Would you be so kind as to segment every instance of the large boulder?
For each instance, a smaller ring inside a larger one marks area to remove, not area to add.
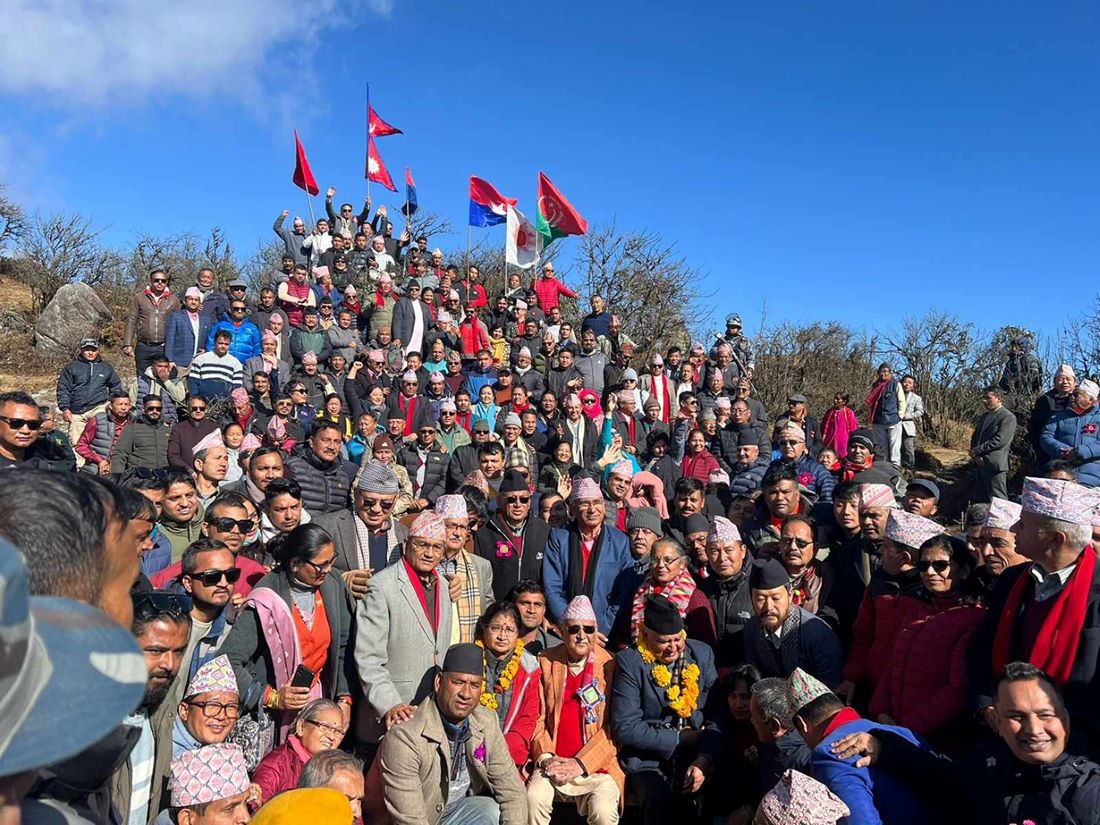
[[[82,283],[71,283],[61,287],[39,317],[34,330],[34,344],[36,352],[42,355],[55,356],[70,356],[75,353],[81,339],[85,337],[98,337],[100,328],[111,319],[111,315],[102,301],[91,287]]]

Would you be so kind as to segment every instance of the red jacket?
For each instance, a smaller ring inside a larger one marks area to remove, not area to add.
[[[869,715],[888,714],[900,725],[926,737],[944,729],[964,711],[966,702],[966,659],[970,640],[986,610],[978,605],[962,604],[960,599],[949,599],[907,612],[907,625],[896,635],[885,672],[870,703]],[[900,604],[918,600],[903,596],[899,600],[899,613],[907,606]]]
[[[531,758],[530,750],[535,728],[542,711],[539,691],[541,671],[537,659],[529,654],[524,653],[518,670],[512,684],[510,701],[502,728],[509,751],[522,776],[527,777],[524,769]]]
[[[891,647],[897,631],[899,590],[897,582],[893,582],[879,572],[873,577],[870,585],[864,593],[852,631],[852,646],[843,671],[843,678],[858,685],[865,683],[874,691],[885,671]],[[909,583],[915,587],[919,582],[919,578],[914,578]],[[907,608],[903,605],[900,612],[906,612]]]
[[[705,487],[712,471],[720,468],[719,462],[705,447],[700,453],[694,456],[685,455],[681,468],[683,477],[692,477],[698,479]]]
[[[275,748],[262,759],[252,776],[252,782],[258,785],[261,791],[261,804],[265,803],[281,792],[296,788],[305,765],[311,756],[301,743],[297,736],[292,734],[285,743]]]
[[[560,281],[555,278],[547,279],[540,277],[535,280],[533,289],[537,292],[538,305],[545,312],[549,314],[549,310],[560,305],[560,300],[559,296],[563,295],[574,299],[579,295],[567,287]]]
[[[461,341],[462,358],[474,358],[480,349],[487,349],[489,345],[488,331],[485,324],[479,318],[475,321],[466,318],[459,326],[459,333]]]

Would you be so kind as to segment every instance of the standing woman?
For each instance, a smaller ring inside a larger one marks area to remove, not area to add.
[[[824,415],[821,426],[822,440],[822,446],[833,449],[838,459],[847,455],[849,435],[859,427],[856,415],[849,405],[849,397],[848,393],[838,391],[834,396],[833,405]]]
[[[351,621],[348,593],[341,577],[331,575],[335,553],[331,537],[323,528],[311,523],[275,537],[267,548],[277,564],[273,571],[262,578],[246,600],[221,652],[228,656],[238,681],[242,707],[253,711],[261,707],[276,717],[279,727],[276,743],[282,743],[296,715],[311,699],[326,698],[338,702],[347,727],[351,704],[348,675],[351,666],[349,640]],[[308,686],[295,687],[291,683],[300,664],[314,674]]]
[[[499,601],[490,605],[478,622],[476,630],[476,643],[484,649],[485,667],[480,704],[496,713],[509,750],[522,776],[526,777],[525,767],[530,760],[531,743],[541,711],[539,692],[540,667],[536,658],[524,650],[523,642],[519,638],[520,621],[518,611],[511,601]]]

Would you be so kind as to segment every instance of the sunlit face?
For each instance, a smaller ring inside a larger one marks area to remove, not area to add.
[[[682,632],[669,635],[658,634],[647,628],[643,628],[647,647],[652,652],[659,663],[667,665],[674,663],[681,655],[686,645],[686,635]]]
[[[813,531],[807,523],[795,521],[784,525],[782,529],[779,544],[779,560],[787,571],[793,577],[799,575],[813,562],[815,550]]]
[[[863,535],[872,542],[882,541],[885,535],[885,529],[890,509],[882,507],[870,507],[861,509],[860,519]]]
[[[405,557],[416,573],[421,576],[427,576],[436,568],[443,557],[445,544],[443,540],[420,537],[413,537],[406,540]]]
[[[774,633],[780,628],[787,617],[791,604],[791,592],[789,587],[785,586],[771,589],[752,589],[751,594],[755,613],[766,630]]]
[[[805,440],[791,435],[790,436],[789,431],[783,431],[780,435],[777,441],[781,455],[786,461],[794,461],[800,458],[806,451]]]
[[[200,693],[179,704],[178,713],[189,733],[202,745],[220,744],[228,737],[239,715],[239,697],[237,693],[225,691]]]
[[[994,706],[998,732],[1002,739],[1018,759],[1026,764],[1037,765],[1049,765],[1063,754],[1069,733],[1069,721],[1064,709],[1055,703],[1038,680],[1022,680],[1014,682],[1004,682],[998,688]]]
[[[480,675],[449,672],[438,674],[435,679],[436,700],[442,716],[450,722],[456,724],[469,717],[478,704],[481,692],[482,680]]]
[[[271,500],[266,507],[267,516],[275,529],[280,532],[288,532],[296,528],[301,522],[302,507],[301,500],[288,494],[282,494]]]
[[[666,585],[672,581],[683,571],[686,559],[678,554],[673,546],[666,544],[661,544],[651,554],[651,574],[655,583],[661,586]]]
[[[1009,530],[995,528],[983,527],[980,532],[975,542],[976,549],[989,574],[993,576],[999,576],[1007,568],[1026,562],[1026,558],[1016,552],[1016,535]]]
[[[164,517],[174,522],[183,523],[189,522],[195,515],[197,508],[197,496],[195,490],[190,484],[182,483],[177,483],[169,486],[166,491],[162,505]]]
[[[691,515],[701,512],[705,502],[703,491],[683,491],[676,494],[675,505],[677,511],[681,517],[686,518]]]
[[[291,572],[297,580],[308,587],[319,588],[332,570],[335,555],[335,551],[331,542],[320,546],[312,560],[292,563]]]
[[[706,555],[708,566],[720,579],[727,579],[740,573],[743,567],[746,552],[744,546],[740,541],[721,543],[711,543],[706,546]]]
[[[843,499],[834,499],[833,506],[834,517],[837,523],[847,534],[852,535],[859,532],[861,527],[860,522],[859,503],[857,498],[847,498]]]
[[[357,490],[355,494],[356,510],[358,515],[370,530],[377,531],[385,527],[389,520],[391,511],[397,496],[397,493],[389,494]],[[375,457],[379,456],[376,450]]]
[[[945,550],[940,547],[932,547],[923,551],[917,566],[926,590],[935,595],[947,595],[956,591],[961,587],[964,572]]]
[[[583,527],[592,530],[603,524],[605,517],[605,504],[602,498],[584,499],[575,502],[574,507],[578,523]]]
[[[564,645],[569,662],[574,663],[587,659],[593,648],[598,628],[595,622],[588,620],[571,619],[563,622],[562,628]]]
[[[692,454],[696,454],[700,453],[705,449],[706,441],[704,434],[701,432],[697,431],[692,433],[689,439],[689,449]]]
[[[228,452],[224,446],[213,446],[207,449],[204,459],[195,459],[194,463],[196,471],[208,481],[219,482],[225,478],[228,470]]]
[[[903,504],[904,511],[927,518],[934,516],[938,508],[937,502],[932,492],[921,486],[910,484],[907,489]]]
[[[296,732],[303,745],[308,752],[315,755],[319,752],[336,748],[342,739],[346,730],[341,713],[337,710],[327,709],[320,711],[314,711],[312,720],[308,721],[300,719],[296,726]]]
[[[513,618],[506,613],[497,613],[484,628],[483,635],[483,641],[485,648],[497,656],[502,657],[514,649],[519,633],[519,629]]]
[[[1062,372],[1055,376],[1054,385],[1055,391],[1062,395],[1072,393],[1076,385],[1076,381],[1074,376],[1064,372]]]
[[[767,506],[773,517],[778,518],[784,518],[797,510],[799,495],[797,484],[789,479],[783,479],[765,489],[764,496]]]
[[[340,449],[342,445],[342,438],[337,430],[330,428],[325,428],[315,433],[310,439],[314,454],[323,461],[328,462],[336,460],[339,456]]]

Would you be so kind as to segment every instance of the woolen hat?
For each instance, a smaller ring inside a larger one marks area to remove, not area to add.
[[[658,536],[663,534],[662,522],[658,511],[651,507],[638,507],[629,509],[626,522],[627,531],[638,529],[646,529]]]
[[[849,434],[848,444],[857,443],[863,445],[870,451],[874,451],[874,442],[869,430],[858,429]]]
[[[473,423],[472,430],[476,432],[490,432],[490,429],[488,420],[484,418],[480,418]]]
[[[530,492],[529,484],[525,475],[513,469],[511,469],[505,472],[503,479],[500,485],[498,493],[502,495],[510,493],[526,493]]]
[[[373,459],[362,464],[357,484],[357,489],[364,492],[387,495],[397,494],[400,490],[399,480],[393,469],[379,461]],[[373,451],[385,446],[393,450],[393,440],[386,435],[380,434],[375,437],[373,444]]]
[[[519,415],[514,412],[510,412],[506,414],[503,424],[504,427],[511,426],[522,427],[522,422]]]
[[[663,596],[657,595],[651,595],[646,598],[644,609],[644,626],[651,631],[660,635],[671,635],[682,632],[684,628],[684,622],[679,610],[670,600]]]
[[[472,643],[459,643],[451,646],[446,653],[442,668],[443,673],[457,673],[481,676],[484,670],[484,657],[482,648]]]
[[[623,372],[621,376],[621,380],[638,380],[638,375],[636,371],[632,368],[628,367]]]
[[[789,585],[790,577],[779,561],[773,558],[754,560],[749,575],[749,584],[751,589],[764,590],[772,590]]]
[[[684,521],[684,528],[683,532],[685,536],[696,533],[705,533],[709,532],[710,526],[710,520],[702,513],[696,513],[687,517]]]

